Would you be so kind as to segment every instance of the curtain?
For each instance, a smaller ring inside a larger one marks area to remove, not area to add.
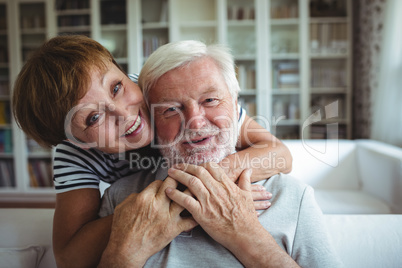
[[[379,63],[378,78],[378,82],[372,93],[372,111],[371,138],[402,147],[402,29],[402,0],[387,0],[385,12],[385,16]]]
[[[353,24],[354,26],[353,35],[353,100],[352,105],[353,139],[366,139],[370,138],[370,131],[372,120],[372,102],[371,97],[374,90],[377,86],[378,82],[379,57],[382,45],[383,23],[385,15],[386,0],[353,0]]]

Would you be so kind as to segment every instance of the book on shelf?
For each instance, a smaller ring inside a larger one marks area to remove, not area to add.
[[[8,101],[0,101],[0,125],[5,125],[10,123],[11,116],[10,113],[10,105]]]
[[[38,160],[30,160],[28,164],[28,168],[30,179],[30,183],[31,187],[51,187],[53,186],[52,175],[51,162],[46,160],[42,160],[40,159]]]
[[[284,62],[279,62],[274,64],[272,71],[273,72],[272,77],[272,81],[273,85],[272,85],[274,89],[278,88],[295,88],[299,87],[300,82],[299,67],[297,62],[295,61],[282,61]]]
[[[3,79],[5,80],[1,79],[4,77],[0,77],[0,96],[9,96],[9,91],[10,93],[9,87],[9,83],[8,79]]]
[[[227,19],[230,20],[254,20],[255,18],[255,8],[252,6],[242,6],[232,5],[227,8]]]
[[[287,1],[286,3],[282,3],[278,5],[275,5],[271,4],[271,18],[274,19],[278,19],[297,18],[298,16],[298,7],[297,2],[290,3],[290,5]]]
[[[347,53],[348,44],[347,37],[347,23],[310,23],[310,52],[317,54],[343,54]]]
[[[146,58],[150,56],[156,49],[165,44],[169,41],[168,40],[166,37],[162,36],[151,36],[149,37],[144,37],[143,40],[143,54],[144,58]]]
[[[12,133],[11,129],[0,129],[0,152],[7,153],[12,153],[13,148],[12,147]]]
[[[347,75],[346,68],[340,64],[337,66],[328,64],[327,62],[313,62],[311,70],[311,87],[347,87]]]
[[[0,187],[15,187],[15,185],[13,163],[11,160],[4,160],[0,159]]]
[[[168,5],[167,0],[162,0],[161,7],[160,20],[159,18],[160,22],[167,22],[168,20]]]
[[[239,83],[240,89],[244,90],[247,89],[255,89],[256,87],[256,72],[254,66],[247,66],[243,64],[238,64],[236,67],[236,75]]]
[[[56,0],[55,6],[56,10],[66,10],[83,9],[87,9],[90,7],[89,0]]]
[[[238,102],[242,108],[246,110],[247,115],[250,117],[256,116],[257,114],[257,108],[255,100],[251,100],[247,98],[239,97],[238,100]]]

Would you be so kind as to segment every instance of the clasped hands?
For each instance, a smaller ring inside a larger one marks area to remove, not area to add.
[[[256,209],[268,208],[270,204],[267,200],[270,196],[262,186],[250,184],[251,169],[243,171],[236,185],[216,163],[207,163],[200,166],[185,164],[179,164],[169,170],[167,179],[163,181],[154,181],[140,193],[130,195],[127,199],[117,206],[115,210],[110,240],[106,251],[118,259],[121,265],[115,262],[115,266],[126,267],[140,267],[144,265],[148,258],[164,248],[181,232],[190,230],[199,224],[212,238],[235,254],[234,244],[245,242],[238,240],[250,233],[261,228],[255,228],[255,226],[261,227],[258,220]],[[192,217],[183,217],[179,215],[185,208],[191,213]],[[188,188],[182,192],[176,189],[179,182]]]

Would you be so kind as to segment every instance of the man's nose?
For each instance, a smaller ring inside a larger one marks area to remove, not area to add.
[[[199,129],[203,128],[206,124],[205,112],[203,108],[198,106],[193,106],[187,110],[187,112],[185,116],[186,118],[186,128],[189,129]]]

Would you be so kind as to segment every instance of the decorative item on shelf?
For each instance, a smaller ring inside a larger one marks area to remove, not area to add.
[[[255,18],[255,10],[253,6],[245,6],[230,5],[227,9],[227,19],[230,20],[254,20]]]

